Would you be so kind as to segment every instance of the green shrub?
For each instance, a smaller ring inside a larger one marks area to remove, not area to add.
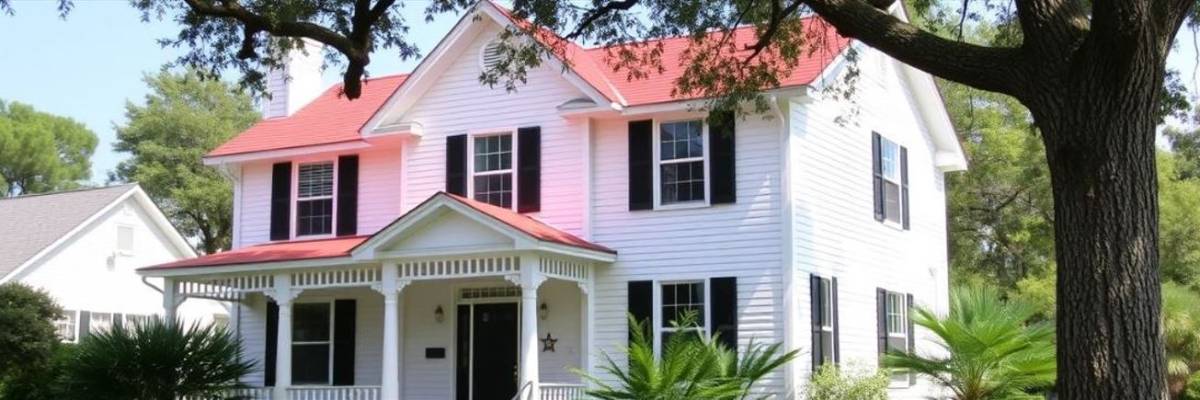
[[[1186,385],[1179,399],[1182,400],[1200,400],[1200,371],[1191,375],[1187,381]]]
[[[0,387],[0,399],[9,400],[58,400],[66,396],[65,389],[65,371],[67,366],[74,362],[75,352],[74,345],[67,343],[61,343],[54,346],[53,355],[48,362],[23,368],[10,374],[8,378]]]
[[[821,366],[812,376],[806,391],[806,400],[886,400],[890,378],[887,372],[883,370],[871,371],[859,368],[844,369],[831,365]]]
[[[46,292],[20,283],[7,283],[0,286],[0,381],[9,374],[34,366],[39,366],[47,362],[53,354],[54,347],[59,341],[52,321],[61,316],[62,310]]]
[[[110,330],[95,333],[87,337],[78,345],[75,361],[66,367],[67,398],[97,400],[173,400],[180,396],[203,398],[218,398],[229,390],[241,387],[240,379],[253,369],[253,364],[245,361],[240,341],[226,329],[210,326],[192,325],[186,328],[177,322],[164,322],[158,318],[127,328],[116,324]]]

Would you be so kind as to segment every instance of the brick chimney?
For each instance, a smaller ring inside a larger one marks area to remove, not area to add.
[[[297,48],[289,50],[284,59],[281,67],[272,69],[267,73],[266,90],[270,95],[270,99],[264,99],[263,108],[263,117],[268,119],[290,116],[313,100],[322,93],[323,89],[321,68],[323,63],[322,44],[309,39],[303,39],[304,45],[303,50]]]

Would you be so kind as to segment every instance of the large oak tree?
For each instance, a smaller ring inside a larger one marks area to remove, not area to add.
[[[561,0],[515,0],[515,15],[532,20],[523,30],[548,29],[570,39],[609,45],[651,36],[691,35],[693,49],[685,54],[687,73],[677,81],[676,93],[719,97],[716,108],[755,98],[754,92],[776,85],[778,72],[792,68],[800,54],[822,46],[805,33],[804,24],[819,22],[798,17],[813,11],[839,32],[933,75],[981,89],[1010,95],[1029,108],[1045,145],[1054,201],[1055,252],[1057,261],[1059,391],[1064,399],[1162,398],[1166,393],[1163,349],[1161,337],[1155,132],[1167,57],[1180,26],[1191,16],[1195,0],[1014,0],[1012,9],[983,0],[962,0],[964,13],[991,13],[1010,22],[1015,45],[976,44],[947,38],[922,29],[896,16],[894,0],[596,0],[584,3]],[[179,61],[215,73],[227,68],[243,70],[246,84],[261,86],[261,67],[279,63],[279,52],[308,37],[328,45],[330,61],[343,61],[346,97],[357,98],[373,52],[391,48],[402,57],[414,57],[418,50],[404,38],[409,28],[397,0],[133,0],[150,17],[169,14],[183,25],[179,35],[164,42],[191,48]],[[487,83],[522,81],[525,68],[538,62],[530,55],[562,51],[561,45],[515,41],[506,61],[480,78]],[[635,79],[662,67],[654,45],[635,44],[613,50],[613,65]],[[424,3],[428,15],[467,9],[472,0],[436,0]],[[757,39],[747,44],[712,31],[748,24],[757,27]]]

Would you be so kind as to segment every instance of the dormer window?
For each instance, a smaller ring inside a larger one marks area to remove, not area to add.
[[[297,176],[297,186],[295,214],[295,236],[328,235],[333,233],[334,201],[334,162],[325,162],[300,164]]]

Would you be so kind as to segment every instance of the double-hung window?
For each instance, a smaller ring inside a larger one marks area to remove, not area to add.
[[[812,283],[813,321],[813,355],[814,369],[819,366],[836,362],[836,356],[837,337],[835,332],[836,304],[835,288],[830,278],[814,276]]]
[[[704,203],[707,198],[708,186],[706,182],[707,161],[705,123],[700,119],[683,121],[663,122],[658,125],[657,148],[656,154],[658,187],[657,196],[657,204],[661,206],[685,203]]]
[[[675,335],[684,334],[699,336],[708,336],[708,296],[705,281],[663,283],[659,287],[659,293],[661,318],[657,318],[659,322],[658,341],[656,351],[660,353],[662,349]]]
[[[294,384],[326,385],[331,383],[332,355],[332,305],[328,302],[316,302],[312,303],[293,303],[292,350],[292,376]]]
[[[896,352],[909,352],[913,338],[909,318],[910,302],[908,294],[885,290],[884,295],[885,308],[883,317],[885,324],[884,328],[886,336],[886,350]],[[907,371],[898,371],[891,376],[893,385],[906,385],[910,383],[911,377]]]
[[[902,208],[901,187],[902,189],[900,145],[885,138],[881,138],[880,159],[883,181],[884,216],[887,221],[897,223],[902,223]]]
[[[473,150],[471,174],[472,197],[476,200],[505,208],[512,208],[514,200],[513,147],[513,136],[510,132],[502,134],[482,135],[473,137]]]
[[[334,220],[334,182],[335,166],[333,161],[300,164],[297,175],[297,185],[295,215],[296,220],[295,229],[295,237],[332,234]]]
[[[76,342],[76,337],[78,312],[73,310],[64,310],[61,318],[54,321],[54,324],[57,335],[63,342]]]

